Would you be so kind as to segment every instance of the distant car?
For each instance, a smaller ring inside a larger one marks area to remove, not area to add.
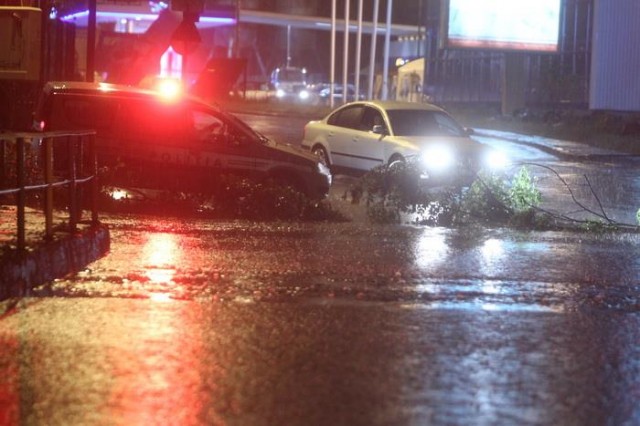
[[[364,95],[360,92],[356,97],[356,90],[354,85],[350,84],[347,87],[347,101],[364,100]],[[331,90],[330,85],[324,85],[318,92],[318,96],[321,101],[328,103],[331,96]],[[343,101],[343,85],[335,84],[334,86],[333,97],[334,101],[341,102]]]
[[[285,67],[281,68],[277,68],[272,71],[270,81],[271,85],[275,91],[276,98],[281,100],[298,101],[307,102],[310,96],[310,92],[308,89],[306,78],[307,78],[307,72],[305,68],[291,67]]]
[[[346,104],[334,110],[323,119],[306,123],[302,146],[315,154],[334,171],[355,174],[362,174],[380,165],[391,165],[408,161],[417,162],[424,172],[424,178],[435,184],[473,180],[480,169],[505,167],[506,159],[502,154],[470,138],[471,131],[464,128],[443,109],[430,104],[388,101],[360,101]]]
[[[99,166],[118,171],[109,175],[111,180],[103,183],[116,186],[191,192],[206,192],[219,185],[225,175],[235,175],[256,180],[271,180],[290,185],[314,199],[324,198],[328,193],[331,181],[330,170],[313,155],[297,147],[277,143],[253,130],[241,120],[219,108],[189,96],[169,85],[163,91],[100,83],[66,82],[50,82],[45,85],[34,116],[39,129],[46,131],[96,129],[96,149]]]

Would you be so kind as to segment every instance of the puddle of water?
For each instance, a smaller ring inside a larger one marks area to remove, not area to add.
[[[416,302],[387,302],[372,300],[362,300],[350,298],[323,298],[315,297],[306,299],[305,302],[318,305],[331,306],[343,306],[363,308],[370,307],[378,308],[382,306],[386,307],[397,308],[408,310],[432,310],[455,311],[507,312],[512,312],[516,313],[521,312],[556,313],[561,314],[566,312],[565,307],[558,304],[554,304],[546,305],[511,302],[502,303],[498,302],[487,302],[479,299],[469,300],[450,300],[420,303]],[[245,301],[239,300],[234,301],[241,303],[246,303]]]
[[[489,303],[479,300],[472,300],[470,301],[441,301],[429,303],[417,304],[404,304],[400,307],[407,309],[445,310],[477,311],[496,312],[536,312],[559,313],[565,313],[564,307],[559,305],[553,305],[545,306],[536,304],[514,303],[497,303],[493,302]]]

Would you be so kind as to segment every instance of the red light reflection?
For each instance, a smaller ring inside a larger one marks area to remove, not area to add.
[[[152,283],[172,283],[176,272],[176,263],[180,260],[181,254],[176,235],[168,233],[160,233],[158,234],[150,234],[148,240],[143,248],[143,256],[145,267],[145,274]]]
[[[170,304],[156,303],[141,305],[134,322],[114,324],[111,333],[123,335],[127,344],[110,346],[108,357],[112,362],[110,374],[113,378],[110,384],[106,404],[109,423],[116,425],[141,425],[164,424],[187,425],[201,424],[201,417],[211,405],[208,395],[198,391],[207,387],[201,374],[201,360],[207,359],[202,340],[198,338],[201,332],[198,325],[191,321],[193,311],[198,309],[196,304],[179,302]]]

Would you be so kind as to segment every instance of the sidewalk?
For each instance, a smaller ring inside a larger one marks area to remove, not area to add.
[[[72,272],[80,270],[90,263],[105,255],[109,251],[110,238],[108,229],[104,226],[92,227],[82,223],[77,233],[58,232],[52,241],[44,241],[44,217],[41,211],[27,208],[26,221],[26,233],[27,249],[25,253],[18,253],[15,248],[16,232],[16,206],[0,205],[0,300],[26,294],[34,287],[64,276]],[[638,157],[616,151],[599,148],[581,143],[483,128],[474,128],[477,136],[501,138],[519,144],[533,147],[564,160],[583,160],[598,157]],[[366,212],[361,206],[353,205],[347,193],[354,180],[343,176],[337,176],[329,196],[351,220],[366,220]],[[64,222],[64,213],[54,219],[55,224]]]
[[[80,223],[77,232],[73,233],[62,231],[55,232],[53,238],[48,241],[44,239],[44,214],[36,209],[26,207],[25,222],[26,233],[25,237],[27,248],[23,253],[16,249],[17,230],[16,205],[1,205],[0,210],[0,300],[28,294],[31,288],[51,281],[83,268],[107,253],[110,245],[110,237],[108,229],[102,225],[95,226],[85,223]],[[65,214],[58,213],[54,219],[54,223],[64,223]]]
[[[512,142],[536,148],[545,152],[563,159],[586,159],[594,157],[601,157],[605,156],[612,157],[636,157],[636,156],[612,150],[605,149],[578,142],[536,136],[532,136],[518,133],[482,128],[474,128],[475,133],[480,136],[493,137],[508,140]]]

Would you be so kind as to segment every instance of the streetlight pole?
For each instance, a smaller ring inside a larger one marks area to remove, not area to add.
[[[86,66],[85,81],[90,82],[94,82],[95,64],[95,51],[96,31],[97,9],[97,0],[89,0],[89,9],[87,33],[87,53]]]
[[[370,55],[369,72],[368,99],[373,99],[373,91],[375,71],[376,46],[377,38],[378,13],[379,7],[379,0],[374,0],[373,17],[373,25],[371,37]]]
[[[362,31],[363,25],[363,0],[359,0],[358,11],[358,26],[357,35],[356,52],[355,77],[354,75],[355,83],[355,100],[359,99],[360,88],[361,58]]]
[[[336,0],[332,0],[331,23],[331,43],[330,66],[330,91],[329,102],[330,108],[334,108],[334,97],[335,75],[335,64],[336,42]]]
[[[240,27],[239,29],[240,21],[240,0],[236,0],[235,5],[235,31],[234,54],[234,58],[238,58],[240,55]]]
[[[349,21],[350,17],[349,13],[350,9],[350,0],[345,0],[345,20],[344,35],[343,58],[343,94],[342,92],[343,103],[346,103],[347,99],[348,70],[348,64],[349,42]]]
[[[387,100],[389,93],[388,80],[389,68],[389,64],[391,25],[392,10],[393,0],[388,0],[387,7],[387,14],[385,40],[384,52],[383,75],[382,100]]]

